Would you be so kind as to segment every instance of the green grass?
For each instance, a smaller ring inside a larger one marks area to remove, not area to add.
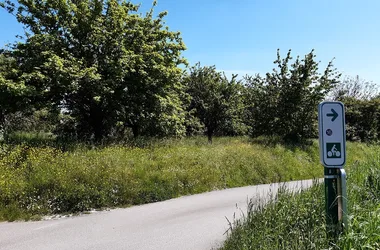
[[[15,131],[8,135],[7,136],[6,140],[8,143],[15,144],[20,144],[22,143],[30,145],[38,145],[45,144],[54,145],[56,138],[56,137],[53,133],[41,132],[33,132],[19,131]]]
[[[252,141],[247,138],[215,138],[214,143],[209,145],[206,138],[197,137],[179,140],[151,140],[141,139],[125,146],[120,145],[97,147],[87,145],[71,146],[68,151],[46,146],[20,145],[0,145],[0,220],[37,219],[43,215],[62,213],[72,213],[108,207],[122,207],[159,201],[185,195],[220,189],[256,184],[322,177],[323,169],[319,163],[317,143],[301,147],[273,144],[269,145],[261,141]],[[349,157],[349,162],[359,161],[365,158],[370,147],[360,144],[348,144],[348,150],[356,152],[355,157]]]
[[[232,223],[227,241],[221,249],[304,249],[380,249],[380,150],[380,146],[373,146],[367,150],[365,161],[350,161],[347,167],[348,175],[349,227],[344,233],[333,239],[329,238],[326,233],[324,196],[324,184],[320,184],[298,194],[291,193],[284,190],[265,206],[257,206],[250,202],[247,215],[242,219]],[[353,153],[356,158],[360,153],[352,150],[353,144],[347,156],[352,158]],[[364,145],[359,144],[354,146],[363,149]]]

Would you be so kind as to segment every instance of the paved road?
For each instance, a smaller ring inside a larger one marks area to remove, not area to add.
[[[259,197],[266,197],[269,192],[277,192],[279,184],[270,184],[231,189],[178,198],[166,201],[123,209],[99,212],[80,216],[33,222],[0,223],[0,249],[36,249],[41,250],[46,249],[53,250],[67,249],[71,250],[78,249],[122,249],[145,250],[154,249],[163,250],[194,249],[198,250],[215,248],[222,243],[225,238],[224,232],[228,229],[228,223],[226,217],[232,221],[234,214],[239,217],[242,211],[246,211],[248,199],[252,198],[257,202]],[[291,190],[297,190],[301,187],[311,186],[312,180],[299,182],[290,182],[286,184]]]

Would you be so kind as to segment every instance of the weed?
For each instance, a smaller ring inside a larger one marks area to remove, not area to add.
[[[141,143],[143,147],[132,145],[114,145],[108,146],[74,145],[67,151],[61,148],[44,145],[33,146],[28,144],[14,145],[0,145],[0,220],[26,219],[50,214],[73,213],[110,207],[122,207],[159,201],[185,195],[226,188],[274,182],[322,177],[322,168],[319,163],[317,143],[301,149],[289,148],[285,145],[279,144],[271,146],[258,144],[247,138],[215,138],[213,145],[207,144],[207,138],[196,137],[183,139],[158,139]],[[370,147],[357,144],[349,144],[349,150],[354,150],[359,154],[354,160],[359,161],[365,157],[364,153]]]
[[[380,249],[380,214],[379,197],[380,163],[379,159],[380,147],[372,145],[370,149],[362,144],[350,144],[349,148],[351,152],[356,148],[356,154],[348,154],[351,159],[347,167],[348,175],[349,227],[335,240],[327,238],[325,216],[323,184],[314,185],[311,189],[296,194],[285,191],[279,193],[274,200],[270,200],[266,206],[259,206],[251,202],[248,208],[248,215],[241,220],[230,224],[229,236],[222,249],[323,249]],[[364,150],[365,160],[358,160]]]

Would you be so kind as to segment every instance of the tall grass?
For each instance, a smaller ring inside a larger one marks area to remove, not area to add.
[[[376,146],[369,148],[361,144],[355,146],[366,150],[366,159],[361,161],[351,161],[348,165],[348,180],[349,227],[336,239],[328,238],[326,232],[324,194],[323,184],[316,185],[309,190],[296,194],[285,191],[281,192],[265,206],[257,206],[253,200],[250,204],[247,215],[243,220],[235,221],[231,226],[228,239],[222,249],[349,249],[380,249],[380,147]],[[357,158],[359,154],[351,151],[349,157]]]
[[[316,143],[301,148],[283,145],[262,145],[247,138],[216,138],[213,145],[209,145],[206,138],[201,137],[178,140],[141,140],[128,145],[117,145],[104,147],[74,146],[68,151],[47,146],[15,145],[0,145],[0,220],[30,219],[49,214],[84,211],[99,208],[127,206],[159,201],[184,195],[240,186],[321,177],[323,173],[318,157],[318,148]],[[352,161],[359,160],[365,156],[364,152],[371,149],[366,145],[350,144],[348,149],[357,152],[357,157],[348,159]]]

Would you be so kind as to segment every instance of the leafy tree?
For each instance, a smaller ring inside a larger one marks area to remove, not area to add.
[[[199,62],[195,66],[191,67],[188,75],[185,80],[187,92],[191,97],[191,102],[188,108],[189,111],[194,113],[194,116],[197,117],[204,126],[210,143],[215,132],[230,124],[230,126],[239,123],[240,115],[244,109],[242,109],[241,94],[242,86],[240,82],[236,80],[237,75],[234,75],[231,80],[228,80],[225,75],[216,70],[215,66],[208,67],[208,66],[201,67]]]
[[[252,129],[252,136],[269,135],[276,135],[293,142],[316,136],[316,114],[318,103],[322,101],[330,90],[334,87],[338,80],[339,75],[334,68],[331,61],[321,75],[319,72],[319,63],[315,61],[315,55],[313,50],[302,59],[298,57],[291,64],[292,58],[290,49],[285,58],[281,58],[279,50],[277,52],[277,58],[274,62],[278,68],[267,74],[265,78],[258,75],[245,77],[247,89],[247,122]]]
[[[368,100],[380,94],[380,86],[372,82],[367,81],[361,78],[357,75],[356,77],[345,76],[332,90],[329,97],[333,100],[339,100],[348,97],[360,100]]]
[[[56,113],[51,113],[48,109],[36,110],[34,108],[23,112],[18,111],[8,115],[6,124],[8,128],[7,127],[7,132],[11,133],[17,131],[24,131],[34,133],[38,133],[42,132],[46,133],[50,133],[54,132],[57,122],[58,124],[59,115]]]
[[[29,105],[31,100],[27,97],[30,95],[30,90],[28,90],[23,81],[18,80],[20,73],[17,69],[17,64],[16,59],[12,57],[8,51],[1,51],[0,54],[0,133],[1,137],[5,137],[9,129],[9,125],[7,121],[10,115],[20,109],[25,110],[31,109]]]
[[[353,141],[376,141],[380,140],[380,98],[362,99],[357,99],[353,97],[341,97],[339,100],[345,104],[345,117],[346,123],[347,139]]]
[[[31,86],[40,94],[39,98],[53,109],[60,109],[74,119],[69,124],[73,127],[79,137],[100,140],[109,134],[118,126],[132,128],[135,137],[142,133],[152,135],[183,135],[185,114],[179,95],[184,91],[179,79],[183,71],[177,66],[186,62],[180,54],[185,48],[179,32],[171,32],[168,27],[164,27],[165,12],[159,13],[157,18],[153,17],[154,0],[152,9],[145,15],[137,14],[138,6],[126,1],[111,0],[103,1],[96,0],[82,1],[48,0],[44,1],[32,0],[18,0],[17,4],[7,1],[3,2],[3,7],[16,16],[18,21],[31,33],[25,33],[25,41],[13,45],[13,53],[19,65],[25,85]]]
[[[365,81],[358,76],[354,77],[345,76],[333,89],[330,94],[330,99],[341,101],[345,104],[345,112],[347,136],[347,140],[358,141],[378,141],[380,138],[380,105],[379,90],[379,86],[372,82]]]

